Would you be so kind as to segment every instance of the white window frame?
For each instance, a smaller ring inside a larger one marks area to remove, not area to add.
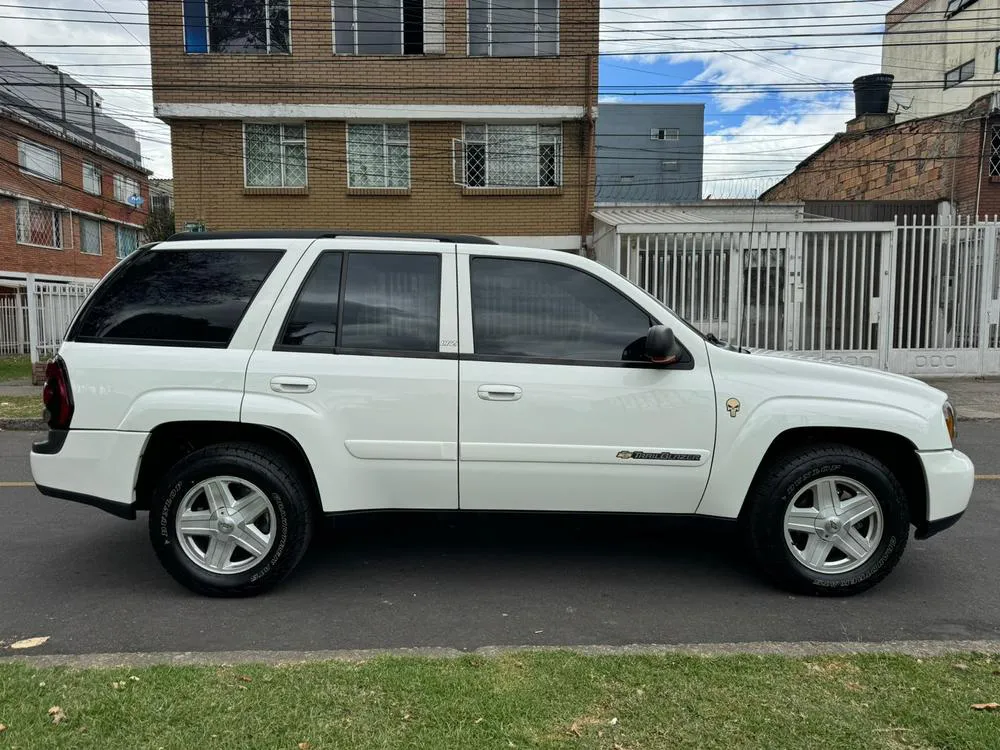
[[[102,184],[103,174],[101,168],[95,163],[84,161],[82,169],[83,181],[83,187],[84,191],[91,195],[101,196],[103,192],[103,188]],[[90,168],[92,174],[96,179],[97,190],[95,191],[88,188],[88,168]]]
[[[679,128],[667,127],[658,127],[650,129],[650,139],[656,141],[661,141],[674,142],[679,141],[680,133]]]
[[[284,0],[286,6],[288,18],[288,30],[287,51],[272,52],[271,45],[270,5],[273,0],[263,0],[265,7],[265,32],[266,54],[292,54],[292,32],[291,9],[292,0]],[[205,27],[206,53],[190,53],[185,49],[185,54],[238,54],[240,53],[212,52],[211,41],[211,22],[210,18],[208,0],[204,0],[205,14]],[[187,27],[183,12],[184,3],[181,1],[182,14],[182,22],[181,27],[183,36]]]
[[[80,228],[80,250],[81,254],[97,257],[103,255],[103,227],[101,221],[89,217],[79,216]],[[98,247],[96,252],[89,251],[84,248],[83,237],[83,222],[89,222],[97,226]]]
[[[975,76],[975,67],[976,59],[974,57],[969,60],[946,71],[944,78],[944,89],[947,90],[959,86],[967,81],[972,80]],[[949,84],[949,77],[952,73],[956,74],[957,80]],[[962,77],[963,73],[967,68],[971,69],[970,74],[964,78]]]
[[[989,151],[990,155],[988,167],[988,174],[990,179],[994,181],[1000,179],[1000,124],[992,124],[989,129],[990,145]]]
[[[63,211],[55,207],[36,201],[31,201],[19,198],[15,207],[15,232],[16,244],[27,246],[58,250],[62,250],[66,246],[63,228]],[[58,235],[59,245],[49,245],[30,242],[30,211],[32,206],[39,207],[52,213],[52,234],[54,238]],[[21,219],[21,211],[28,211],[28,234],[24,235],[22,231],[24,224]]]
[[[333,0],[331,0],[331,16],[333,20],[333,38],[334,54],[349,56],[382,55],[387,53],[368,53],[359,51],[359,46],[358,36],[359,32],[357,15],[358,3],[366,0],[351,0],[351,18],[350,23],[353,39],[353,46],[351,50],[341,50],[337,48],[336,40],[337,20]],[[405,42],[404,4],[403,0],[398,0],[399,6],[400,42],[398,51],[391,54],[404,56]]]
[[[128,257],[128,255],[122,255],[120,238],[122,230],[135,232],[136,238],[136,245],[132,252],[136,251],[141,243],[141,238],[137,228],[120,224],[115,224],[115,256],[117,260],[122,260]]]
[[[133,195],[141,195],[139,180],[120,173],[113,174],[113,196],[116,201],[127,205],[131,205],[128,199]],[[134,185],[134,191],[128,193],[125,188]]]
[[[62,176],[61,153],[58,149],[47,146],[28,139],[18,138],[18,161],[21,172],[30,176],[56,183],[62,183]],[[36,149],[54,155],[54,161],[56,165],[58,174],[54,177],[32,170],[26,166],[27,157],[26,154],[26,149]]]
[[[540,28],[538,0],[534,0],[533,45],[533,57],[553,57],[561,55],[561,6],[562,0],[556,0],[555,15],[555,52],[551,54],[540,55],[538,49],[538,43]],[[503,2],[503,0],[487,0],[487,43],[488,51],[486,55],[474,55],[478,57],[493,57],[493,7],[495,2]],[[466,55],[472,58],[471,45],[470,1],[466,0],[466,34],[467,46]]]
[[[564,157],[563,150],[564,140],[563,123],[531,123],[535,130],[536,153],[535,157],[536,179],[533,185],[490,184],[489,179],[490,150],[489,145],[489,129],[509,126],[524,125],[528,123],[495,123],[472,122],[463,124],[463,136],[461,140],[453,142],[453,176],[457,169],[456,148],[461,147],[462,169],[461,179],[456,181],[465,188],[472,190],[507,189],[515,190],[520,189],[545,189],[556,190],[562,188],[564,178],[563,161]],[[467,166],[466,145],[471,144],[485,146],[485,177],[483,185],[468,185]],[[541,185],[541,145],[554,145],[556,149],[556,179],[554,185]],[[469,126],[484,128],[482,139],[469,140],[466,134]],[[546,127],[559,127],[558,135],[541,135],[539,129]],[[547,137],[553,140],[542,140]]]
[[[410,190],[412,179],[410,141],[410,130],[408,122],[384,122],[380,123],[360,122],[346,122],[345,127],[345,135],[347,147],[347,175],[348,187],[352,189],[397,190]],[[351,160],[352,156],[350,131],[351,125],[380,125],[382,129],[383,167],[383,186],[363,186],[351,184]],[[389,145],[405,145],[407,149],[407,181],[405,186],[388,186]],[[389,140],[388,125],[406,125],[406,137],[405,141],[399,139]]]
[[[243,159],[244,187],[250,189],[277,189],[286,188],[299,189],[308,187],[309,179],[308,134],[306,122],[289,122],[252,120],[242,122],[242,147]],[[279,137],[281,185],[249,185],[248,180],[247,139],[246,131],[247,125],[267,125],[279,127]],[[300,185],[286,185],[285,180],[285,168],[286,164],[285,145],[303,145],[303,162],[305,174],[305,182]],[[285,126],[302,127],[302,139],[285,139]]]

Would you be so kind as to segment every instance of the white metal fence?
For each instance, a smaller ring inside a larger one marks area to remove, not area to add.
[[[33,362],[44,361],[55,354],[74,315],[95,285],[97,280],[67,277],[41,276],[0,272],[0,354],[30,354]]]
[[[698,224],[619,227],[613,257],[598,257],[658,298],[702,331],[752,348],[791,351],[830,360],[882,368],[909,374],[1000,374],[1000,262],[997,257],[999,223],[962,220],[952,224],[823,222],[767,224],[757,230],[746,225]]]

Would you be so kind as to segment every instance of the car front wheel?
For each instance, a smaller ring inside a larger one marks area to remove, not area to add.
[[[303,557],[311,537],[313,522],[309,496],[297,472],[278,454],[250,443],[207,446],[188,455],[172,467],[155,489],[151,501],[149,528],[153,547],[162,564],[175,579],[197,593],[213,596],[248,596],[264,592],[288,575]]]
[[[909,506],[904,490],[889,468],[871,455],[846,445],[822,445],[787,453],[766,466],[750,494],[743,523],[752,553],[768,578],[795,592],[819,595],[849,595],[866,590],[884,578],[898,563],[909,537]]]

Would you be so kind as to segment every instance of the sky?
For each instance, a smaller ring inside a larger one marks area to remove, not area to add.
[[[600,100],[609,101],[705,103],[705,143],[704,194],[719,198],[753,198],[842,129],[854,113],[850,82],[857,76],[879,71],[881,54],[878,46],[885,12],[896,4],[895,0],[809,1],[791,4],[786,0],[709,0],[700,4],[690,0],[602,0],[601,25]],[[138,130],[145,164],[158,178],[171,176],[169,128],[153,117],[148,48],[138,47],[108,50],[37,45],[148,44],[144,0],[0,0],[0,37],[35,58],[57,66],[102,94],[105,112]],[[783,51],[758,51],[778,47]]]

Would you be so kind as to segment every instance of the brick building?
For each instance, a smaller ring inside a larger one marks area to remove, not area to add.
[[[206,229],[323,227],[473,233],[566,250],[580,249],[589,233],[594,181],[594,119],[597,88],[598,0],[529,0],[515,4],[493,0],[387,0],[376,4],[353,0],[240,0],[241,15],[234,0],[149,3],[155,113],[171,126],[176,224],[203,225]]]
[[[894,201],[946,202],[952,214],[983,217],[1000,214],[1000,99],[994,94],[978,98],[967,109],[895,124],[891,114],[866,114],[851,120],[845,133],[839,133],[828,143],[799,164],[793,172],[761,196],[761,200],[776,202],[805,201]]]
[[[29,273],[98,279],[139,244],[148,204],[148,172],[141,167],[140,147],[133,131],[102,112],[99,95],[58,70],[30,58],[9,45],[0,43],[0,277],[6,274],[12,278]]]

